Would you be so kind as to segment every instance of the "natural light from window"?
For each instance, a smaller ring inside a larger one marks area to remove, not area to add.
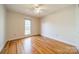
[[[30,35],[31,33],[31,20],[26,19],[25,22],[25,35]]]

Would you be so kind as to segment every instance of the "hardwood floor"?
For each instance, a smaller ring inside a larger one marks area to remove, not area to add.
[[[5,47],[2,51],[1,54],[77,54],[78,52],[76,48],[74,46],[66,44],[62,42],[57,41],[55,40],[40,36],[35,36],[27,38],[24,39],[20,39],[16,40],[8,41]]]

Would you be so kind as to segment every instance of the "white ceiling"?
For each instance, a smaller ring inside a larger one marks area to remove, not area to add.
[[[33,9],[34,5],[35,4],[8,4],[4,6],[9,10],[15,11],[29,16],[39,17],[43,17],[51,13],[56,12],[54,11],[67,7],[72,5],[66,4],[43,4],[39,7],[42,8],[42,9],[40,13],[35,13],[34,11],[34,7]]]

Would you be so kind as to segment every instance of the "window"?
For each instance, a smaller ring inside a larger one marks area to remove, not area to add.
[[[25,35],[30,35],[31,33],[31,20],[26,19],[25,22]]]

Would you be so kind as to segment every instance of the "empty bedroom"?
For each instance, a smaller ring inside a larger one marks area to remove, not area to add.
[[[0,54],[79,54],[79,5],[77,4],[0,4]]]

